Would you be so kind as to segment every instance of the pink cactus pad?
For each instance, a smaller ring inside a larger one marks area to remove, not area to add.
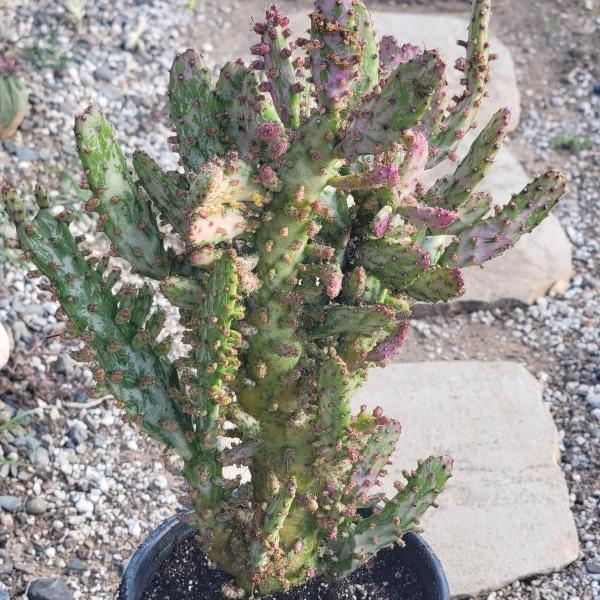
[[[384,207],[376,216],[370,224],[370,228],[373,233],[374,237],[380,238],[384,236],[387,231],[391,217],[391,209],[388,207]]]
[[[456,212],[447,210],[440,207],[435,207],[419,204],[412,204],[403,207],[400,211],[405,217],[414,222],[426,225],[431,228],[440,227],[445,228],[452,224],[460,215]]]
[[[385,75],[389,75],[395,68],[423,54],[423,49],[409,43],[399,46],[396,40],[393,36],[384,36],[381,41],[379,50],[380,66]]]
[[[391,358],[396,354],[403,344],[407,336],[409,327],[408,321],[402,321],[394,333],[385,340],[377,345],[368,355],[368,359],[374,362],[381,362]]]

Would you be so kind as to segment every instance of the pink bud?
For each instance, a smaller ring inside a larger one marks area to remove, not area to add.
[[[253,45],[250,50],[252,54],[260,56],[264,56],[268,54],[271,50],[271,45],[265,42]]]
[[[268,165],[262,165],[259,169],[259,178],[262,184],[266,187],[270,187],[276,185],[278,182],[278,178],[276,173],[272,167]]]
[[[265,142],[272,141],[276,139],[281,135],[282,131],[280,125],[276,123],[271,122],[267,122],[260,125],[257,129],[257,134],[260,140]]]
[[[282,139],[271,142],[268,148],[268,153],[270,158],[273,159],[277,158],[284,154],[288,150],[289,146],[289,141],[286,139]]]
[[[390,163],[386,163],[375,168],[372,173],[373,181],[375,184],[393,187],[398,181],[399,175],[396,165]]]

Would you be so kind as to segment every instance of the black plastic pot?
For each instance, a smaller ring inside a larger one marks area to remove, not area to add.
[[[194,528],[172,517],[159,526],[143,543],[134,554],[125,571],[119,591],[118,600],[140,600],[151,584],[160,567],[176,548],[194,535]],[[446,577],[440,562],[424,539],[416,534],[410,533],[405,536],[406,548],[396,547],[392,550],[387,550],[386,561],[389,565],[390,570],[396,570],[400,567],[407,569],[418,579],[424,600],[450,600],[450,594]]]

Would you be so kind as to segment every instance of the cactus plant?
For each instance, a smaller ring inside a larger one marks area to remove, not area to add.
[[[16,59],[4,53],[0,53],[0,140],[5,139],[13,135],[29,111],[28,93],[19,74],[19,65]]]
[[[73,213],[53,211],[43,188],[36,191],[38,214],[29,222],[17,193],[6,185],[1,197],[17,226],[19,244],[62,306],[67,334],[83,341],[75,358],[91,362],[98,386],[111,392],[132,421],[179,457],[185,492],[205,552],[249,594],[275,593],[314,578],[343,577],[419,525],[419,518],[435,501],[451,474],[452,459],[436,455],[422,461],[370,517],[357,511],[382,499],[369,493],[381,480],[401,427],[378,407],[352,414],[349,401],[371,367],[387,364],[406,338],[411,307],[416,302],[448,301],[464,292],[461,268],[481,264],[501,253],[538,225],[565,192],[565,176],[548,170],[490,216],[489,195],[477,190],[506,133],[509,111],[500,109],[452,172],[427,189],[420,177],[443,159],[457,160],[456,148],[473,122],[490,76],[488,34],[490,0],[474,0],[465,58],[456,65],[465,73],[463,93],[451,102],[446,99],[445,65],[438,53],[384,38],[378,48],[370,16],[361,0],[315,0],[310,37],[292,40],[288,19],[275,4],[255,26],[254,62],[227,62],[215,84],[200,55],[191,49],[176,57],[170,75],[169,94],[174,134],[169,141],[181,157],[181,170],[165,173],[148,154],[136,152],[131,174],[110,124],[99,110],[91,107],[75,119],[75,137],[91,196],[84,209],[98,214],[99,228],[110,240],[111,255],[125,260],[148,281],[141,289],[124,283],[108,257],[99,261],[88,258],[68,229]],[[170,337],[158,342],[165,315],[151,306],[158,289],[179,311],[189,353],[170,361]],[[225,466],[247,466],[252,481],[224,477]],[[165,236],[180,237],[184,251],[165,248]]]

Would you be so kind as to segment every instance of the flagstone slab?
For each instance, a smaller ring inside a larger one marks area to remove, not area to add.
[[[564,477],[559,465],[559,436],[548,409],[542,400],[541,385],[522,365],[508,362],[432,362],[428,363],[396,363],[385,369],[375,369],[353,402],[355,410],[362,404],[383,406],[385,414],[402,422],[403,432],[383,487],[389,495],[394,492],[393,481],[401,478],[402,468],[414,468],[418,459],[434,454],[450,454],[455,458],[454,475],[439,501],[440,508],[427,514],[423,521],[425,537],[443,563],[453,596],[470,596],[498,589],[513,581],[537,574],[560,570],[578,557],[579,544]]]

